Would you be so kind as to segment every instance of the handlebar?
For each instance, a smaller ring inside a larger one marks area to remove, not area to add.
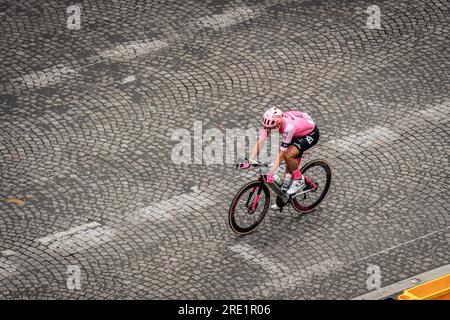
[[[254,160],[249,160],[250,164],[254,167],[268,167],[270,164],[270,162],[268,161],[261,162]]]
[[[249,162],[252,167],[261,167],[265,168],[269,167],[273,165],[274,164],[267,160],[263,162],[258,162],[260,161],[250,159]],[[308,155],[309,157],[309,152],[303,152],[302,157],[300,158],[305,159]],[[242,162],[238,162],[236,165],[236,168],[237,170]],[[281,161],[280,166],[287,164],[285,162],[285,161]]]
[[[250,158],[249,162],[252,167],[268,167],[270,166],[270,162],[268,161],[260,162],[255,160],[251,160]],[[236,169],[238,169],[241,163],[237,163],[236,165]]]

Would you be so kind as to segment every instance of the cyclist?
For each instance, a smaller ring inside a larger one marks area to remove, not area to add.
[[[252,159],[256,158],[271,130],[278,129],[283,138],[279,152],[267,176],[267,183],[273,183],[273,177],[281,162],[284,160],[286,164],[286,171],[290,173],[293,181],[287,192],[288,195],[292,195],[298,192],[301,188],[305,187],[304,190],[309,189],[316,189],[317,187],[314,183],[300,172],[300,161],[303,152],[313,146],[318,142],[320,136],[318,127],[308,114],[300,111],[291,111],[283,112],[279,109],[275,107],[270,107],[264,114],[261,122],[262,126],[258,140],[253,149],[250,160],[246,160],[241,164],[241,168],[246,169],[250,167]],[[278,208],[275,204],[272,209]]]

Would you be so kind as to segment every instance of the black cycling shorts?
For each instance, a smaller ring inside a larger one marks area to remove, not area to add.
[[[318,127],[316,125],[313,131],[310,133],[306,135],[293,140],[290,144],[294,146],[298,149],[300,153],[299,153],[298,157],[301,157],[303,152],[315,145],[319,141],[320,135]]]

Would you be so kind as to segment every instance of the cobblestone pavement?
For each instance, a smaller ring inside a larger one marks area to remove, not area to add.
[[[72,1],[50,0],[2,0],[0,4],[0,154],[0,240],[0,298],[63,298],[188,299],[220,298],[347,299],[369,292],[370,265],[379,266],[382,286],[449,263],[449,171],[450,55],[450,3],[445,0],[330,1],[248,0],[223,1],[165,0],[80,0],[80,29],[76,29],[76,9],[68,8]],[[172,164],[171,152],[177,142],[170,138],[175,129],[183,128],[193,133],[193,120],[202,120],[203,130],[257,127],[260,115],[271,101],[289,109],[307,110],[319,124],[323,136],[309,157],[327,159],[333,170],[333,184],[329,196],[317,211],[300,216],[291,209],[279,214],[270,213],[261,229],[244,237],[233,234],[227,223],[228,206],[240,186],[254,178],[254,172],[235,172],[233,165]],[[369,28],[367,7],[376,4],[381,10],[381,28]]]

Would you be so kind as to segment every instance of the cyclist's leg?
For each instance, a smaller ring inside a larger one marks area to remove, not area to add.
[[[286,165],[286,170],[290,170],[286,172],[293,174],[293,179],[301,179],[302,176],[299,169],[300,164],[303,152],[307,150],[313,146],[318,142],[320,135],[317,125],[314,130],[309,134],[299,138],[292,141],[291,145],[290,145],[285,157]]]
[[[319,140],[320,136],[319,130],[317,126],[316,126],[314,130],[310,133],[294,142],[293,144],[301,150],[301,154],[305,151],[316,145]],[[306,181],[311,187],[316,188],[316,185],[309,179],[306,176],[304,177]],[[301,156],[298,160],[298,161],[300,165],[301,158]]]
[[[303,176],[300,171],[299,162],[296,158],[301,158],[302,153],[317,143],[319,136],[317,126],[311,133],[307,135],[294,140],[292,143],[292,147],[296,148],[298,152],[292,152],[291,155],[297,155],[289,161],[290,167],[292,171],[291,176],[294,181],[291,186],[287,192],[289,195],[294,194],[303,186],[305,182],[312,188],[316,189],[316,185],[309,179]]]
[[[316,126],[314,130],[310,133],[293,141],[292,144],[294,146],[299,150],[299,155],[297,156],[297,160],[299,164],[303,153],[305,151],[316,145],[319,140],[320,136],[319,130],[317,126]]]
[[[296,160],[298,164],[298,166],[300,166],[302,158],[302,153],[299,153],[299,155],[297,155]],[[291,174],[292,172],[290,168],[288,168],[290,167],[286,165],[285,172],[285,174]]]
[[[298,161],[296,160],[301,154],[300,150],[298,148],[291,144],[288,149],[285,156],[286,167],[286,171],[289,173],[295,172],[298,168]]]

